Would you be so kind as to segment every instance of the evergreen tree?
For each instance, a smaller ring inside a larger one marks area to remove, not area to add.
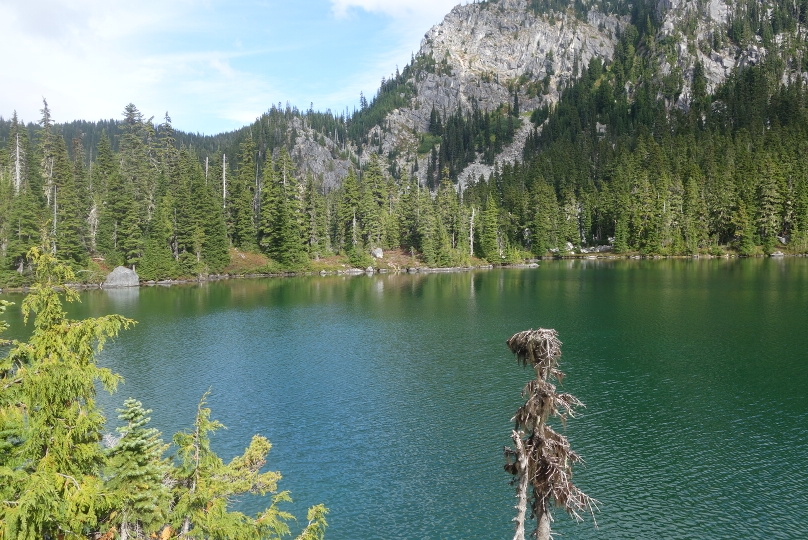
[[[737,241],[737,248],[739,253],[746,256],[753,255],[755,250],[754,233],[754,229],[746,205],[742,199],[739,200],[734,219],[735,231],[735,237]]]
[[[100,443],[104,419],[95,405],[96,381],[109,391],[113,390],[120,378],[109,370],[95,365],[94,355],[108,339],[133,322],[115,314],[79,322],[67,319],[55,287],[74,280],[72,271],[43,250],[35,248],[30,251],[31,262],[36,270],[37,282],[21,306],[25,319],[35,313],[33,333],[28,343],[18,343],[0,363],[0,376],[4,390],[0,395],[0,430],[4,460],[0,465],[3,476],[0,488],[0,525],[5,538],[53,538],[78,535],[74,531],[91,530],[98,525],[99,514],[108,504],[108,496],[99,473],[105,459]],[[77,301],[79,293],[64,287],[62,293],[68,301]]]
[[[340,248],[343,253],[351,254],[361,250],[361,234],[358,221],[359,205],[359,185],[354,171],[350,170],[342,185],[337,211],[337,229],[338,241]]]
[[[758,168],[758,179],[757,198],[758,204],[757,225],[763,244],[767,251],[771,251],[775,243],[775,236],[780,233],[782,221],[783,204],[782,189],[783,180],[779,168],[772,159],[767,156],[760,161]]]
[[[245,539],[278,538],[289,533],[287,522],[292,519],[291,515],[278,509],[278,503],[290,501],[288,492],[280,492],[273,496],[271,506],[255,518],[228,509],[230,498],[246,493],[262,495],[277,491],[277,483],[282,476],[277,472],[259,472],[265,463],[271,445],[265,437],[255,436],[244,453],[226,464],[210,448],[210,435],[224,426],[210,417],[210,410],[206,406],[207,392],[200,402],[192,430],[176,434],[173,441],[178,449],[179,466],[174,474],[177,483],[173,490],[174,503],[170,517],[173,526],[183,537],[216,539],[241,538]]]
[[[264,170],[264,195],[262,205],[262,245],[266,250],[270,257],[283,266],[289,268],[298,268],[307,262],[306,248],[303,241],[299,218],[298,201],[295,196],[297,185],[293,178],[290,164],[291,160],[282,152],[278,165],[278,171],[274,170],[271,162]]]
[[[169,466],[162,456],[166,448],[157,429],[147,427],[151,410],[145,410],[140,401],[130,398],[125,400],[123,409],[118,409],[118,419],[126,423],[116,431],[122,436],[109,451],[109,462],[106,468],[107,486],[116,496],[114,507],[118,510],[109,522],[118,528],[121,540],[125,540],[131,535],[144,538],[148,533],[160,530],[167,519],[167,510],[170,497],[169,489],[163,482],[164,478],[169,472]]]
[[[123,112],[122,133],[119,140],[120,174],[123,184],[134,200],[142,208],[143,214],[137,218],[139,227],[150,219],[155,206],[158,172],[158,153],[156,135],[150,118],[146,120],[134,104],[130,103],[125,108]]]
[[[325,198],[315,184],[314,179],[310,173],[307,178],[304,195],[304,202],[306,222],[305,227],[306,246],[310,257],[318,257],[326,254],[329,249],[328,240],[328,220],[326,202]]]
[[[417,180],[413,179],[402,187],[402,193],[400,202],[396,216],[400,238],[399,245],[406,249],[410,249],[414,250],[420,248],[420,243],[418,230],[419,208],[419,188]]]
[[[532,198],[533,214],[531,246],[533,253],[538,256],[544,256],[549,249],[558,246],[556,219],[558,208],[555,191],[551,185],[540,178],[533,183]]]
[[[97,147],[97,156],[92,165],[89,177],[90,195],[91,199],[88,217],[88,248],[92,254],[105,251],[99,247],[98,237],[100,232],[102,210],[105,206],[109,186],[113,175],[118,175],[118,164],[114,156],[109,139],[106,132],[102,132]],[[100,240],[102,246],[107,239],[111,239],[111,231],[106,231],[107,238]],[[106,248],[111,249],[108,241]]]
[[[140,217],[133,193],[128,187],[121,175],[113,168],[106,177],[107,186],[104,204],[99,213],[99,222],[96,243],[98,250],[105,255],[111,265],[117,265],[122,264],[131,265],[140,261],[142,243],[142,234]]]
[[[701,180],[701,174],[697,167],[693,166],[685,188],[684,215],[684,234],[687,253],[692,255],[699,254],[699,248],[706,243],[708,238],[707,217],[707,212],[704,198],[699,190],[699,186],[704,184]]]
[[[257,232],[254,222],[253,207],[253,187],[255,180],[256,168],[255,155],[256,151],[254,141],[250,138],[241,143],[239,156],[240,162],[238,173],[229,183],[226,202],[228,231],[232,245],[243,250],[250,250],[255,248]]]
[[[499,233],[499,209],[494,195],[489,195],[483,213],[480,246],[482,251],[481,256],[491,263],[501,263],[503,251],[501,247],[501,239]]]
[[[33,189],[28,185],[24,185],[20,193],[11,200],[11,208],[9,213],[7,229],[8,233],[8,244],[6,248],[6,258],[8,266],[20,273],[24,271],[27,250],[40,239],[45,220],[46,211],[44,207],[44,199],[41,194]]]
[[[149,225],[149,232],[143,257],[138,267],[138,276],[144,280],[157,280],[171,278],[177,276],[177,265],[170,246],[172,238],[172,219],[173,199],[169,194],[159,198],[152,220]]]
[[[372,153],[362,176],[362,181],[360,187],[359,216],[358,216],[365,244],[370,247],[387,247],[384,236],[387,219],[387,208],[388,196],[386,182],[381,167],[378,154]]]
[[[435,198],[437,215],[440,220],[442,228],[449,240],[448,244],[451,249],[456,249],[461,233],[460,204],[455,187],[452,183],[447,174],[443,178]]]
[[[174,537],[220,539],[279,539],[289,533],[290,514],[279,509],[279,504],[290,500],[288,492],[277,492],[278,472],[261,472],[271,445],[264,437],[255,436],[244,453],[226,464],[210,449],[210,434],[222,426],[211,418],[203,397],[192,429],[174,436],[179,455],[173,462],[161,459],[165,449],[156,430],[148,428],[148,413],[137,400],[128,399],[119,414],[126,424],[118,430],[122,437],[106,452],[101,445],[104,417],[95,404],[97,386],[113,391],[121,377],[95,364],[95,355],[105,343],[134,322],[115,314],[81,321],[68,320],[59,297],[62,293],[68,301],[78,300],[78,293],[63,285],[75,279],[73,271],[50,255],[46,249],[33,248],[29,254],[38,279],[21,306],[25,320],[34,313],[33,334],[27,343],[13,342],[8,355],[0,361],[0,497],[0,537],[30,540],[45,538],[111,538],[116,531],[119,538],[165,538]],[[273,493],[271,506],[253,518],[229,509],[232,498],[245,494],[262,495]],[[323,540],[327,510],[320,504],[308,510],[308,524],[297,540]],[[9,303],[0,300],[0,314]]]
[[[220,201],[212,187],[204,182],[204,175],[197,172],[192,178],[191,190],[194,203],[198,226],[202,233],[201,246],[201,256],[207,272],[214,273],[221,272],[229,263],[228,242],[224,217]]]
[[[52,160],[52,197],[53,215],[51,224],[54,238],[55,253],[61,260],[68,260],[74,263],[79,267],[86,265],[88,259],[86,247],[84,243],[85,225],[83,206],[80,200],[72,169],[69,162],[65,146],[64,140],[60,135],[54,138]]]
[[[423,260],[426,265],[432,267],[438,266],[441,259],[441,242],[439,226],[439,219],[436,215],[432,202],[428,194],[424,194],[421,203],[420,213],[418,223],[418,233],[420,242],[420,246]]]

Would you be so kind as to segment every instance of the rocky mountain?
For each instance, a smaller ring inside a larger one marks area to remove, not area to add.
[[[457,6],[438,24],[425,34],[409,81],[416,89],[409,105],[393,110],[368,133],[369,149],[395,157],[398,170],[413,170],[416,156],[423,162],[426,156],[416,153],[420,137],[428,131],[431,111],[436,110],[444,119],[458,109],[491,111],[518,98],[523,123],[513,140],[494,160],[498,166],[521,158],[524,141],[531,127],[527,119],[531,111],[557,103],[562,90],[577,78],[591,59],[596,58],[607,64],[612,61],[618,36],[643,12],[615,9],[596,3],[584,13],[571,9],[559,10],[536,8],[537,3],[524,0],[498,0]],[[757,23],[745,3],[732,0],[656,0],[646,6],[648,20],[653,19],[656,30],[645,42],[643,54],[656,59],[659,67],[654,76],[662,80],[671,92],[657,95],[671,107],[688,110],[693,97],[694,72],[699,68],[706,79],[706,89],[709,94],[736,69],[756,64],[771,51],[784,52],[803,29],[773,28],[771,37],[765,39],[754,33]],[[493,167],[478,158],[456,176],[460,184],[490,174]],[[638,73],[636,78],[624,82],[630,95],[643,76]],[[738,20],[745,20],[748,36],[737,35]],[[797,69],[790,69],[782,77],[806,76]],[[426,168],[421,167],[413,173],[424,183]],[[771,16],[776,4],[759,8]]]
[[[455,7],[440,24],[429,30],[424,37],[417,58],[433,59],[436,67],[418,70],[413,78],[417,93],[410,106],[392,112],[387,118],[389,129],[379,129],[383,134],[382,148],[386,152],[393,150],[404,157],[399,166],[408,166],[415,142],[415,134],[428,131],[430,114],[433,108],[445,117],[459,108],[466,110],[476,107],[484,111],[491,111],[503,104],[510,104],[515,93],[526,116],[537,108],[557,102],[562,88],[577,77],[581,70],[594,56],[610,62],[614,49],[616,35],[627,22],[627,18],[608,15],[592,10],[583,21],[568,13],[535,14],[525,0],[502,0]],[[519,159],[528,124],[526,120],[524,127],[497,159],[498,163]],[[487,177],[492,168],[478,160],[457,176],[460,182],[483,175]],[[422,168],[418,171],[422,183],[426,169]]]
[[[435,186],[435,155],[448,143],[440,133],[429,133],[436,115],[444,123],[459,110],[464,116],[476,111],[514,116],[512,133],[493,148],[480,148],[480,132],[465,136],[478,137],[475,148],[453,164],[450,177],[462,187],[470,181],[489,176],[494,169],[522,159],[524,144],[535,127],[530,114],[540,109],[551,109],[593,59],[610,67],[625,32],[641,36],[626,57],[639,54],[655,67],[649,73],[633,68],[623,84],[627,95],[632,99],[638,87],[654,79],[659,90],[654,98],[664,102],[668,110],[688,111],[694,98],[694,80],[700,78],[708,95],[738,69],[754,65],[773,53],[784,58],[783,82],[807,77],[800,50],[805,49],[805,20],[808,15],[808,0],[802,0],[799,5],[781,0],[647,0],[631,4],[613,0],[567,3],[556,0],[490,0],[455,6],[440,23],[427,31],[410,65],[383,84],[374,100],[348,119],[324,113],[275,108],[256,122],[268,124],[267,135],[271,139],[258,148],[277,155],[280,145],[287,147],[302,178],[309,174],[320,180],[327,191],[339,185],[351,167],[363,167],[373,152],[386,158],[389,170],[397,177],[416,176],[421,184]],[[181,141],[214,158],[228,152],[231,164],[247,130],[196,140],[190,135]],[[87,125],[75,129],[87,133]]]

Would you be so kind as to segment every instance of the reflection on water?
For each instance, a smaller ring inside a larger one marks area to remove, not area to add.
[[[117,309],[125,309],[133,307],[137,303],[140,292],[140,287],[123,287],[119,288],[112,288],[102,289],[113,307]]]
[[[264,433],[273,443],[269,467],[284,473],[281,489],[290,489],[296,502],[289,509],[301,517],[308,505],[323,502],[330,508],[328,538],[504,538],[512,535],[513,491],[502,468],[511,419],[529,372],[519,368],[503,342],[515,331],[540,326],[557,328],[564,343],[563,369],[568,373],[564,388],[588,404],[581,417],[568,423],[566,433],[588,465],[575,473],[580,487],[603,503],[597,528],[558,516],[553,528],[567,538],[798,538],[808,520],[808,455],[804,427],[808,421],[808,332],[808,259],[692,261],[549,261],[534,269],[434,274],[247,280],[123,291],[87,291],[68,311],[75,318],[117,312],[140,322],[105,350],[101,360],[127,380],[114,397],[100,396],[108,415],[130,395],[143,401],[165,438],[190,425],[199,397],[210,387],[213,414],[230,429],[219,433],[212,444],[227,458],[243,451],[253,433]],[[254,513],[262,503],[245,498],[240,507]],[[18,311],[6,317],[20,333]]]

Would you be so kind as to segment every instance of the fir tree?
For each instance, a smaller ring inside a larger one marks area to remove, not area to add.
[[[483,212],[481,237],[480,246],[482,251],[481,255],[490,263],[501,263],[502,257],[502,252],[499,233],[499,208],[493,195],[489,195]]]
[[[138,267],[138,276],[144,280],[157,280],[175,277],[177,272],[177,265],[172,253],[170,245],[172,238],[172,217],[170,213],[173,207],[173,199],[169,194],[159,198],[152,220],[149,226],[149,232],[143,257]]]
[[[328,218],[327,213],[326,200],[317,187],[311,174],[309,174],[307,178],[304,194],[304,200],[306,223],[305,233],[307,249],[310,257],[318,257],[325,254],[329,249],[328,236]]]
[[[342,185],[337,211],[337,229],[338,241],[341,251],[350,254],[362,249],[361,243],[361,234],[358,221],[359,205],[359,185],[354,171],[350,170]]]
[[[125,400],[123,409],[118,409],[118,419],[126,423],[116,431],[122,436],[109,451],[109,463],[106,468],[107,486],[116,496],[114,506],[117,510],[109,523],[118,527],[121,540],[125,540],[131,535],[141,538],[160,530],[167,519],[167,510],[170,497],[169,489],[163,482],[164,478],[169,472],[169,465],[162,456],[167,446],[162,443],[158,429],[147,427],[151,410],[145,410],[140,401],[130,398]]]
[[[169,518],[174,528],[180,531],[181,537],[200,538],[232,538],[255,539],[270,537],[277,538],[289,533],[287,522],[292,519],[291,515],[278,509],[278,503],[291,501],[288,492],[280,492],[273,496],[271,506],[253,519],[240,512],[229,511],[229,502],[232,497],[247,493],[261,495],[277,491],[277,484],[281,477],[279,472],[259,472],[265,463],[271,445],[265,437],[255,436],[243,454],[226,464],[210,449],[210,436],[224,426],[210,417],[210,409],[205,406],[208,393],[200,401],[192,430],[175,435],[174,443],[178,449],[179,466],[174,474],[177,483],[173,490],[174,504]]]
[[[540,178],[534,182],[532,193],[532,203],[533,211],[531,247],[534,254],[542,257],[549,249],[558,245],[557,236],[556,216],[558,215],[558,207],[555,192],[551,185]]]
[[[253,187],[255,180],[256,169],[255,154],[255,145],[251,137],[240,145],[240,162],[238,173],[229,183],[227,195],[227,216],[228,232],[233,246],[244,250],[255,249],[257,233],[254,220],[253,207]]]
[[[214,273],[221,272],[230,263],[226,227],[220,201],[212,187],[204,182],[204,176],[198,173],[192,176],[191,192],[194,203],[198,227],[202,232],[201,251],[201,256],[207,272]]]
[[[104,418],[95,405],[96,381],[111,392],[120,379],[109,370],[96,366],[94,356],[106,340],[132,324],[130,320],[114,315],[79,321],[68,320],[55,287],[74,280],[73,272],[45,251],[34,247],[29,254],[38,280],[22,306],[25,319],[35,313],[34,330],[29,342],[17,344],[0,364],[0,374],[4,390],[0,395],[0,432],[7,447],[0,469],[4,471],[0,489],[0,525],[5,538],[53,538],[78,535],[74,532],[88,530],[97,526],[100,513],[109,502],[99,472],[105,458],[100,443]],[[62,292],[68,301],[78,300],[78,293],[63,287]]]
[[[53,159],[52,184],[53,196],[52,200],[53,212],[52,223],[55,251],[58,257],[63,260],[68,260],[74,263],[79,267],[86,265],[88,259],[86,247],[84,243],[86,221],[72,170],[68,158],[63,138],[59,136],[54,139],[52,161]]]

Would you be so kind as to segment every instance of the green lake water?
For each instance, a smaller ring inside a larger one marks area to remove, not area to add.
[[[239,280],[196,285],[82,293],[83,304],[69,308],[73,318],[119,312],[140,322],[103,351],[100,361],[126,378],[116,395],[101,397],[108,417],[130,395],[144,402],[165,439],[191,424],[199,397],[209,388],[212,414],[229,428],[216,435],[213,446],[227,459],[241,451],[255,432],[267,436],[274,443],[268,468],[284,473],[280,487],[291,491],[295,502],[287,508],[304,519],[306,506],[322,502],[330,508],[327,539],[502,539],[512,537],[513,489],[503,468],[503,446],[509,444],[510,421],[530,372],[519,367],[504,343],[513,332],[538,326],[556,328],[563,343],[564,388],[588,405],[579,418],[569,421],[565,433],[587,464],[574,475],[579,487],[601,502],[596,528],[591,519],[577,524],[557,512],[553,529],[566,538],[805,538],[808,534],[808,258],[692,261],[550,261],[536,269],[476,271],[471,273]],[[7,313],[12,336],[24,337],[18,310],[21,295],[2,295],[18,304]],[[245,498],[239,507],[255,513],[263,502]]]

